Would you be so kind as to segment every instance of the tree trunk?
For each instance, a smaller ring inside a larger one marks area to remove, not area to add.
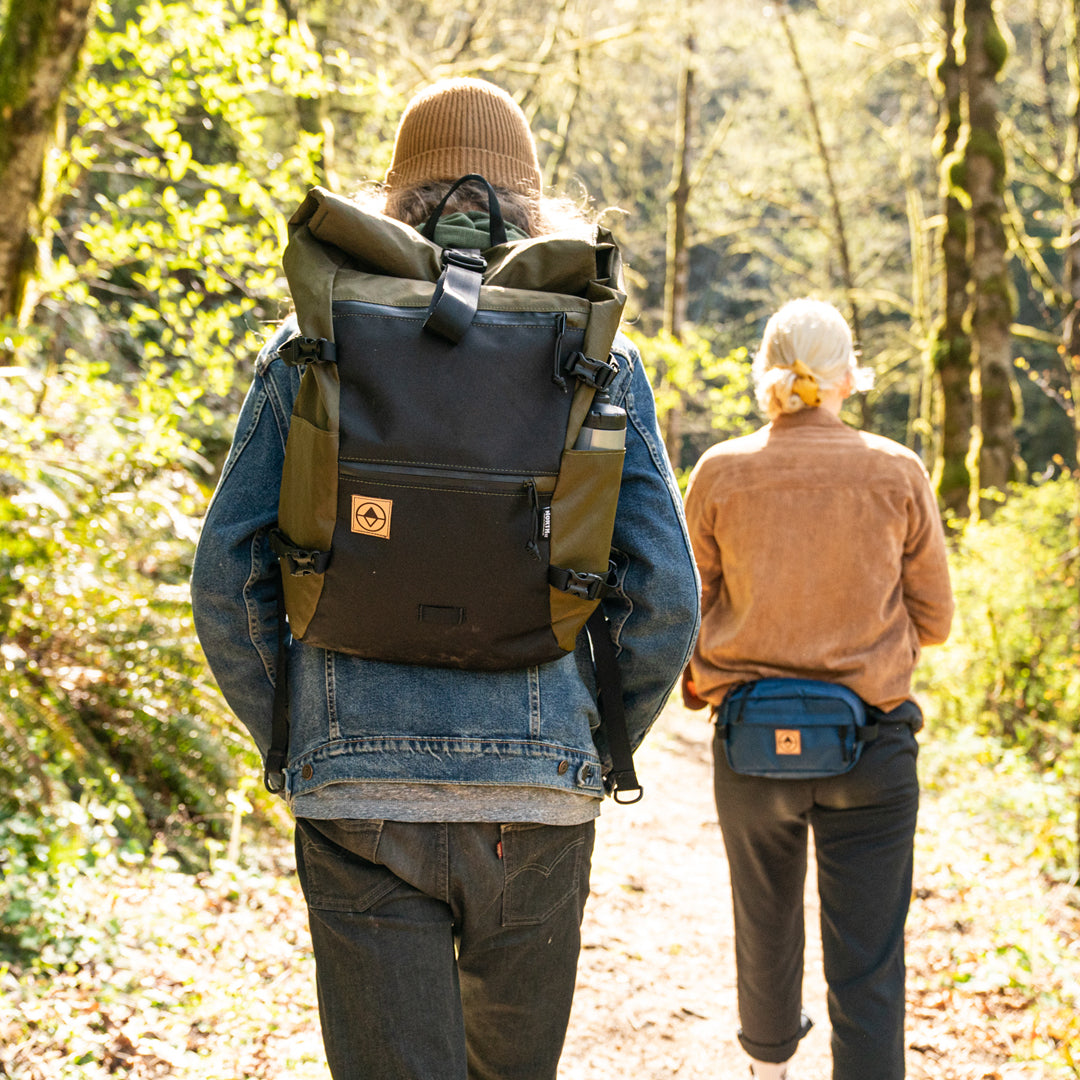
[[[1074,541],[1070,570],[1077,591],[1073,609],[1072,637],[1074,653],[1080,658],[1080,0],[1071,0],[1066,6],[1068,25],[1068,67],[1071,87],[1064,154],[1066,183],[1064,266],[1064,287],[1066,310],[1064,325],[1064,356],[1070,379],[1072,411],[1078,466],[1074,479],[1075,502]],[[1077,849],[1077,870],[1080,874],[1080,776],[1073,779],[1078,784],[1076,837]]]
[[[968,517],[973,484],[968,465],[974,418],[972,392],[972,346],[964,321],[968,304],[968,216],[957,194],[955,172],[960,164],[956,156],[962,121],[961,73],[955,49],[955,0],[940,0],[945,51],[935,71],[940,99],[936,147],[944,180],[942,253],[944,266],[942,315],[934,332],[933,359],[941,390],[940,446],[935,480],[937,493],[947,514],[959,518]]]
[[[994,498],[983,496],[991,492],[1003,493],[1010,481],[1016,479],[1015,403],[1010,330],[1014,308],[1008,272],[1008,244],[1004,224],[1005,157],[998,130],[998,78],[1007,57],[1007,46],[994,18],[993,0],[966,0],[963,75],[968,107],[968,136],[965,148],[964,169],[971,210],[971,273],[973,289],[971,322],[979,388],[979,422],[978,485],[981,514],[992,513]]]
[[[680,79],[672,181],[669,195],[665,279],[664,328],[676,341],[680,339],[686,319],[689,275],[689,259],[687,247],[687,213],[691,190],[692,116],[693,108],[695,43],[692,35],[688,35],[685,45],[685,60]],[[665,419],[664,434],[669,457],[676,468],[680,466],[683,438],[682,431],[685,406],[681,390]]]
[[[1071,87],[1067,134],[1064,151],[1066,187],[1064,257],[1064,288],[1066,308],[1064,322],[1064,353],[1071,384],[1072,414],[1076,439],[1077,459],[1080,463],[1080,0],[1071,0],[1067,7],[1068,31],[1068,64]]]
[[[678,340],[686,318],[688,286],[688,255],[686,242],[687,228],[687,211],[691,190],[690,186],[692,127],[692,103],[694,80],[693,60],[694,46],[693,37],[686,40],[686,59],[680,79],[672,180],[668,202],[666,250],[664,329]]]
[[[0,191],[4,192],[0,205],[0,319],[21,319],[28,286],[36,268],[36,236],[46,156],[55,134],[61,96],[72,77],[93,16],[93,0],[23,0],[10,4],[0,40]]]
[[[841,264],[844,288],[847,299],[852,332],[857,346],[861,343],[861,319],[855,296],[855,279],[848,241],[847,231],[838,190],[833,171],[832,156],[825,140],[816,101],[809,78],[801,59],[786,3],[781,3],[777,9],[795,69],[803,89],[818,154],[825,177],[829,201],[835,232],[835,238]],[[860,396],[861,424],[866,429],[871,421],[870,409],[865,395]]]
[[[570,94],[570,100],[560,115],[557,127],[557,147],[552,156],[552,163],[549,167],[548,185],[556,190],[560,190],[564,181],[563,174],[569,160],[570,136],[574,120],[581,100],[585,79],[582,61],[582,50],[577,50],[574,55],[574,78]]]

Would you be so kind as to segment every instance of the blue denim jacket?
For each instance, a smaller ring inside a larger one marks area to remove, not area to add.
[[[289,650],[291,735],[284,797],[300,815],[311,817],[383,817],[364,808],[364,786],[425,785],[468,793],[461,785],[509,788],[527,801],[529,792],[603,798],[598,755],[590,732],[599,724],[587,640],[583,634],[575,653],[530,669],[488,672],[410,666],[366,660],[292,641]],[[238,421],[233,443],[205,520],[194,564],[192,599],[197,632],[221,691],[264,755],[269,748],[278,638],[277,602],[281,576],[267,537],[275,523],[285,444],[300,374],[273,354],[296,329],[291,319],[264,347]],[[639,745],[687,662],[699,625],[699,587],[678,491],[658,429],[653,396],[637,350],[621,334],[614,343],[620,371],[609,393],[627,411],[627,451],[613,539],[620,587],[604,604],[617,647],[631,744]],[[356,807],[341,812],[343,790]],[[415,807],[403,817],[425,819]]]

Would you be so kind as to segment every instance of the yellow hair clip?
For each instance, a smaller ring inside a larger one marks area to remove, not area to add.
[[[792,388],[793,392],[799,396],[808,407],[815,407],[821,405],[821,399],[816,378],[812,372],[797,358],[791,366],[796,376]]]

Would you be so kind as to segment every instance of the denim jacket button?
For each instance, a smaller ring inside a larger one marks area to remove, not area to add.
[[[562,775],[566,773],[569,767],[569,763],[565,760],[561,760],[558,764],[557,769],[558,774]]]
[[[314,769],[311,764],[306,764],[302,767],[301,774],[302,778],[309,781],[313,776]]]

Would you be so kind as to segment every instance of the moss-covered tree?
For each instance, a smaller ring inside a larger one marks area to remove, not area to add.
[[[93,0],[24,0],[8,5],[0,41],[0,189],[5,193],[0,203],[0,319],[19,319],[34,267],[36,251],[35,230],[41,196],[46,155],[55,135],[60,99],[73,74],[93,16]]]
[[[1080,0],[1068,0],[1067,17],[1069,29],[1067,50],[1070,85],[1064,157],[1066,164],[1064,176],[1067,195],[1064,216],[1065,234],[1063,238],[1065,311],[1063,348],[1071,384],[1072,412],[1077,441],[1077,454],[1080,461],[1080,345]]]
[[[965,0],[962,73],[967,109],[967,136],[964,144],[963,183],[970,204],[972,305],[971,323],[978,383],[978,431],[977,486],[979,493],[1004,492],[1009,482],[1017,478],[1015,423],[1016,413],[1010,328],[1015,310],[1008,270],[1009,248],[1005,225],[1005,156],[999,132],[999,78],[1007,60],[1008,46],[995,17],[993,0]],[[980,499],[981,513],[992,510],[993,497]]]
[[[962,160],[957,153],[962,121],[961,73],[956,50],[956,0],[941,0],[941,21],[943,48],[933,70],[939,102],[939,118],[935,148],[942,172],[943,229],[941,243],[943,270],[941,282],[942,313],[936,326],[932,346],[933,364],[940,383],[940,447],[935,478],[937,491],[944,508],[951,516],[961,518],[968,516],[971,481],[968,459],[973,423],[971,341],[965,322],[968,299],[968,218],[957,188],[962,188]]]

